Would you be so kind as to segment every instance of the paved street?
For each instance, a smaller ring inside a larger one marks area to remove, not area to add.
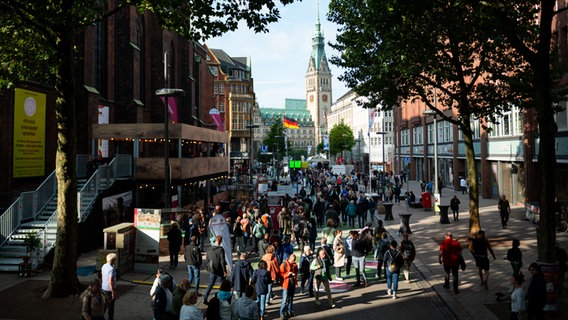
[[[412,282],[408,284],[403,281],[399,283],[398,299],[394,300],[387,296],[385,281],[377,282],[373,270],[368,269],[367,273],[371,278],[369,288],[353,288],[346,292],[333,294],[337,309],[328,309],[324,299],[321,307],[316,306],[313,299],[297,294],[294,308],[296,315],[295,319],[344,319],[353,316],[363,319],[393,317],[400,319],[410,319],[419,315],[421,319],[508,319],[508,315],[497,317],[486,305],[495,310],[506,311],[506,303],[497,304],[495,300],[495,292],[507,292],[510,281],[511,268],[508,261],[504,260],[513,238],[520,238],[523,255],[523,273],[528,276],[527,266],[536,259],[536,246],[535,225],[528,221],[524,221],[524,208],[514,207],[508,229],[501,229],[496,199],[480,199],[481,224],[493,246],[497,260],[491,260],[491,273],[489,279],[489,291],[481,286],[474,262],[466,247],[467,243],[466,237],[468,228],[467,210],[468,196],[455,191],[461,202],[461,220],[455,223],[450,217],[451,224],[443,225],[439,223],[439,217],[432,211],[408,208],[404,202],[394,205],[393,210],[395,221],[386,221],[386,228],[395,239],[400,242],[400,236],[396,234],[400,225],[398,213],[411,213],[410,224],[412,232],[411,238],[417,248],[417,256],[411,271]],[[117,319],[151,319],[149,285],[139,282],[151,282],[154,278],[154,274],[127,273],[120,279],[119,285],[131,288],[118,298],[116,307]],[[460,293],[456,294],[443,288],[443,271],[437,259],[439,244],[447,230],[453,231],[454,235],[462,244],[468,266],[465,272],[460,272]],[[15,274],[0,274],[0,291],[25,279],[14,280]],[[268,309],[267,319],[275,319],[279,317],[278,310],[281,301],[278,297]],[[187,276],[183,261],[177,270],[167,270],[178,280]],[[79,266],[93,265],[96,252],[80,257]],[[566,294],[559,299],[560,313],[557,319],[566,318]],[[447,204],[454,192],[446,188],[443,192],[442,204]],[[558,234],[558,240],[564,248],[568,248],[568,234]],[[420,189],[418,182],[410,181],[410,188],[418,197]],[[201,271],[201,284],[206,286],[208,279],[207,271]],[[49,274],[45,272],[34,276],[34,279],[49,279]],[[350,277],[343,280],[352,285],[355,281],[353,269]],[[161,266],[167,267],[169,258],[165,256],[160,259]],[[85,284],[90,277],[79,277]],[[278,287],[276,294],[280,296]]]

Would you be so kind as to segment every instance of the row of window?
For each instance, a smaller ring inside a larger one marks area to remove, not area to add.
[[[514,107],[511,111],[506,112],[499,116],[497,122],[488,124],[489,132],[489,137],[496,137],[519,136],[523,134],[523,121],[522,114],[518,108]],[[401,130],[400,135],[400,142],[402,146],[410,146],[410,136],[412,135],[412,140],[414,145],[419,145],[424,144],[423,131],[422,125],[417,127]],[[437,121],[437,143],[447,143],[454,141],[453,132],[453,124],[447,121]],[[471,125],[473,132],[473,139],[479,139],[480,135],[480,122],[477,118],[471,121]],[[434,123],[427,124],[427,139],[428,143],[433,143],[434,139]],[[458,140],[463,140],[463,132],[459,130]]]

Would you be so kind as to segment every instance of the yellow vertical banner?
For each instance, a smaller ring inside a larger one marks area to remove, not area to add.
[[[46,95],[41,93],[18,88],[15,88],[14,118],[13,153],[13,177],[16,178],[42,176],[45,174],[45,132],[46,110]]]

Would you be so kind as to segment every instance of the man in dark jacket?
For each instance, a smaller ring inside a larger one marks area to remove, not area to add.
[[[154,319],[159,320],[165,320],[174,319],[171,307],[172,307],[170,302],[168,310],[168,301],[173,301],[172,286],[172,277],[167,274],[163,274],[160,278],[160,284],[157,289],[153,298],[153,302],[152,306]]]
[[[206,257],[208,262],[207,264],[207,268],[210,274],[209,283],[204,296],[204,304],[208,304],[207,298],[214,285],[217,280],[222,281],[224,280],[227,274],[226,270],[227,264],[225,258],[225,252],[221,244],[222,244],[223,237],[220,235],[216,235],[215,242],[207,251]]]
[[[182,243],[182,234],[178,222],[173,222],[167,235],[167,239],[169,244],[170,264],[170,269],[174,269],[177,268],[179,251],[180,251]]]
[[[338,212],[337,212],[332,204],[330,204],[327,211],[326,212],[326,216],[328,220],[331,219],[333,220],[334,224],[334,228],[338,228],[337,227],[339,224],[339,217]]]
[[[197,238],[195,235],[192,235],[189,244],[185,247],[184,256],[186,263],[187,261],[188,275],[188,280],[190,284],[193,282],[196,293],[198,293],[200,281],[200,267],[202,263],[202,258],[200,249],[196,242]]]
[[[248,256],[244,253],[241,253],[240,260],[235,261],[233,268],[231,272],[231,281],[233,285],[233,289],[236,293],[238,298],[244,296],[246,286],[248,285],[252,276],[253,271],[254,271],[250,262],[246,260]]]
[[[546,283],[542,272],[539,265],[536,263],[531,263],[528,268],[532,276],[530,283],[525,296],[527,304],[527,319],[531,320],[534,319],[544,319],[544,308],[546,304],[547,291],[546,290]]]
[[[367,212],[369,207],[369,203],[364,195],[364,193],[360,191],[359,198],[357,204],[357,213],[359,228],[363,228],[365,224],[367,215]]]

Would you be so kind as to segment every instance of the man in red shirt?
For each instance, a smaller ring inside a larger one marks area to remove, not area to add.
[[[453,287],[455,293],[459,293],[458,285],[459,283],[458,279],[459,259],[460,254],[461,256],[462,249],[461,245],[457,241],[452,238],[452,232],[447,232],[445,236],[445,240],[441,243],[440,247],[439,256],[439,263],[443,265],[445,273],[445,279],[444,288],[449,289],[449,284],[450,270],[453,276]]]

